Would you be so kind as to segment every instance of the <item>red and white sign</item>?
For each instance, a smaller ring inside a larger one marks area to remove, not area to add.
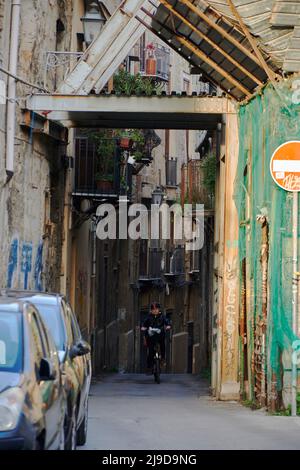
[[[300,141],[289,141],[277,148],[272,157],[270,164],[270,169],[272,177],[277,185],[283,189],[287,191],[296,192],[300,192]]]

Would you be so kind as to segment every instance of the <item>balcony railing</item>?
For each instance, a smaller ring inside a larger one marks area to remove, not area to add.
[[[73,195],[81,196],[95,196],[99,195],[108,196],[117,196],[120,194],[126,194],[126,190],[130,187],[130,173],[127,171],[121,182],[120,169],[120,162],[117,147],[116,149],[113,161],[113,167],[109,176],[103,174],[103,179],[101,179],[101,175],[97,175],[98,171],[98,159],[95,144],[89,140],[87,136],[77,136],[75,139],[75,177]]]
[[[140,53],[140,68],[141,66],[140,72],[142,76],[149,76],[166,82],[169,81],[170,71],[170,49],[157,43],[154,45],[155,49],[156,67],[156,71],[154,75],[148,75],[146,68],[146,60],[147,52],[145,48],[141,46]]]
[[[167,252],[166,259],[166,266],[165,270],[166,274],[171,275],[179,275],[184,273],[185,266],[184,265],[185,255],[185,251],[184,247],[178,247],[171,251],[172,252]]]
[[[83,54],[83,52],[77,52],[55,51],[45,51],[44,66],[44,87],[53,92],[64,79],[70,71],[77,61]]]

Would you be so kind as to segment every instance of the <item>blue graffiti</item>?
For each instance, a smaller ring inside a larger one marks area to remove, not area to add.
[[[22,273],[24,273],[24,289],[28,289],[28,274],[31,272],[32,268],[32,244],[30,244],[24,243],[22,247],[21,270]]]
[[[7,287],[10,288],[12,287],[13,279],[14,272],[17,270],[18,260],[18,240],[14,239],[11,244],[9,256],[8,266],[7,277]]]
[[[40,242],[37,251],[35,264],[34,273],[35,289],[41,292],[43,288],[42,283],[42,278],[43,258],[43,244],[44,243]]]
[[[29,276],[32,272],[33,283],[36,290],[42,291],[43,287],[42,285],[43,263],[43,244],[42,240],[38,245],[34,264],[33,268],[33,248],[32,243],[25,242],[19,245],[18,239],[14,239],[11,244],[10,248],[7,273],[7,287],[10,288],[14,287],[13,284],[14,276],[18,271],[24,274],[23,288],[26,289],[30,288],[29,280]]]

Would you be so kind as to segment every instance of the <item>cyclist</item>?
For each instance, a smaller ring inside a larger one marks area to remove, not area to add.
[[[165,331],[172,329],[169,321],[162,313],[160,304],[157,302],[151,302],[150,313],[145,320],[141,328],[145,335],[145,339],[146,345],[148,349],[147,362],[147,373],[151,373],[153,366],[153,360],[155,352],[154,348],[157,340],[159,341],[161,355],[162,365],[165,366]],[[161,329],[161,332],[157,339],[157,335],[151,337],[148,332],[149,327]]]

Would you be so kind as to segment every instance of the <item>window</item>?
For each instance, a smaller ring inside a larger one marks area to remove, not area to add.
[[[64,350],[65,348],[66,337],[63,323],[60,310],[59,305],[55,304],[46,304],[38,303],[34,302],[39,311],[42,318],[46,326],[51,333],[53,337],[56,346],[58,350]],[[32,302],[35,300],[33,298]]]
[[[166,185],[169,186],[176,186],[177,184],[177,159],[173,158],[166,160]]]
[[[32,357],[34,362],[34,366],[37,379],[39,379],[39,373],[41,361],[45,356],[45,352],[41,337],[41,333],[39,327],[35,314],[32,311],[29,316],[29,323],[31,339],[31,344],[32,350],[31,348]]]
[[[75,339],[76,341],[76,336],[75,336],[73,331],[71,318],[70,314],[70,310],[64,300],[62,300],[62,307],[64,315],[65,322],[66,328],[68,345],[70,346],[74,345]]]
[[[66,307],[68,311],[70,317],[71,323],[71,325],[73,336],[76,344],[81,338],[81,333],[77,320],[73,311],[72,310],[70,305],[66,303]]]
[[[10,312],[0,312],[0,371],[19,372],[22,370],[23,362],[23,336],[22,319],[21,314],[14,314]]]

